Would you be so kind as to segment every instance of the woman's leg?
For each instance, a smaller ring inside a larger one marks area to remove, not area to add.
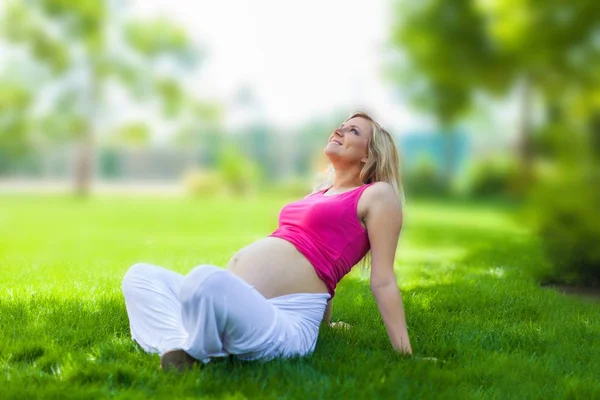
[[[182,306],[182,323],[188,335],[182,349],[195,358],[206,362],[208,358],[233,354],[249,359],[262,358],[279,355],[277,350],[283,340],[279,334],[278,322],[280,318],[276,308],[272,304],[250,285],[227,270],[204,264],[192,270],[185,278],[179,296]]]
[[[181,318],[181,304],[179,298],[180,289],[184,280],[184,276],[169,270],[149,264],[140,263],[132,266],[127,272],[123,280],[122,286],[129,318],[132,337],[145,351],[152,353],[161,353],[174,348],[181,348],[187,338],[187,334],[183,328]]]

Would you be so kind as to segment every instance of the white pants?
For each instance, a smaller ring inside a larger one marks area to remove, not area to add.
[[[246,360],[263,359],[267,360],[277,357],[303,356],[314,351],[319,329],[329,297],[329,293],[301,293],[266,299],[253,287],[227,270],[210,265],[198,266],[185,276],[160,267],[148,264],[135,264],[126,273],[122,286],[129,318],[132,337],[146,352],[161,354],[170,349],[182,349],[193,357],[206,363],[213,357],[221,357],[231,354]]]

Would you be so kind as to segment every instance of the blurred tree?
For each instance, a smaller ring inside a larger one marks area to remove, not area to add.
[[[536,144],[541,153],[535,155],[540,167],[536,171],[540,177],[532,194],[532,208],[537,216],[537,228],[553,268],[546,276],[565,282],[600,283],[600,255],[597,244],[600,240],[600,219],[596,216],[600,198],[600,67],[600,8],[595,0],[459,0],[451,2],[440,0],[426,0],[418,2],[397,1],[397,18],[392,35],[392,44],[405,52],[398,62],[394,78],[408,86],[415,101],[438,115],[442,121],[454,121],[473,106],[475,92],[481,91],[499,95],[506,93],[517,85],[521,85],[521,168],[525,173],[525,184],[530,182],[534,148],[531,133],[530,106],[533,96],[540,98],[546,110],[546,118],[539,130],[541,139]]]
[[[444,179],[434,160],[428,154],[423,154],[418,157],[417,161],[413,167],[405,171],[403,178],[403,185],[406,192],[413,196],[443,196],[449,193],[448,181]]]
[[[198,163],[210,167],[215,167],[222,144],[225,140],[223,122],[224,110],[221,104],[194,99],[190,101],[184,112],[183,120],[172,138],[172,142],[176,147],[190,149],[197,149],[198,159]]]
[[[246,195],[255,190],[261,179],[261,172],[258,164],[242,152],[235,144],[232,143],[222,147],[217,164],[217,168],[220,176],[230,192],[235,195]]]
[[[0,173],[5,172],[11,164],[12,159],[21,156],[26,152],[28,141],[28,135],[30,128],[28,113],[32,98],[32,94],[27,87],[18,83],[13,80],[0,79]]]
[[[437,0],[426,0],[421,2],[399,1],[396,5],[396,20],[391,34],[392,46],[396,46],[403,56],[392,64],[392,76],[406,88],[416,104],[435,113],[443,124],[449,124],[470,108],[471,91],[483,82],[502,91],[511,80],[513,73],[512,68],[499,68],[507,65],[509,60],[501,60],[499,55],[495,50],[486,33],[484,20],[471,0],[460,0],[453,2]]]
[[[400,57],[392,63],[390,71],[392,80],[399,82],[407,91],[410,98],[417,106],[433,112],[438,118],[444,132],[452,134],[455,130],[450,126],[471,109],[472,93],[483,85],[497,93],[506,90],[513,78],[514,72],[509,60],[503,59],[504,55],[497,52],[486,33],[485,21],[475,7],[474,0],[460,0],[451,2],[436,0],[426,0],[421,2],[401,1],[396,3],[396,19],[391,34],[391,44],[401,52]],[[453,148],[448,147],[445,152],[448,165],[454,159]],[[451,168],[445,168],[447,182],[451,177]]]
[[[138,147],[144,147],[148,145],[150,141],[150,127],[144,122],[138,121],[128,123],[122,126],[115,132],[115,136],[114,138],[116,142],[124,145]]]
[[[179,68],[188,69],[195,65],[198,55],[183,29],[164,19],[149,21],[126,21],[123,17],[124,3],[117,1],[93,0],[83,1],[50,0],[6,1],[1,23],[3,35],[11,45],[23,45],[32,57],[49,72],[48,85],[60,86],[61,90],[51,110],[41,120],[40,128],[55,139],[66,138],[75,139],[78,143],[78,152],[75,168],[75,191],[80,194],[87,194],[91,185],[94,141],[100,130],[103,110],[106,106],[106,90],[110,82],[119,82],[138,100],[154,95],[160,98],[164,113],[168,116],[177,115],[186,104],[189,97],[183,90],[176,73],[157,75],[155,66],[169,64],[172,70]]]
[[[496,95],[504,95],[516,85],[521,85],[522,102],[520,115],[520,154],[522,168],[527,178],[530,174],[532,156],[530,106],[533,94],[541,94],[547,103],[560,102],[565,92],[583,92],[592,82],[597,87],[599,74],[597,66],[600,56],[598,49],[598,32],[600,28],[600,9],[593,0],[576,0],[565,2],[561,0],[459,0],[450,2],[441,0],[407,1],[395,1],[396,18],[391,35],[391,45],[401,53],[392,63],[391,77],[406,87],[413,101],[418,105],[435,113],[443,124],[452,123],[472,108],[475,93],[482,91]]]

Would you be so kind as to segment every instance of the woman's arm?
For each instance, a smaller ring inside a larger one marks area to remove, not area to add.
[[[390,340],[393,348],[398,351],[408,354],[412,354],[412,350],[408,334],[402,298],[399,290],[395,281],[382,286],[371,287],[387,331]]]
[[[402,223],[402,211],[400,203],[392,186],[384,182],[373,185],[368,198],[367,213],[365,218],[371,247],[371,281],[370,286],[387,331],[389,338],[394,349],[403,353],[412,354],[412,350],[408,334],[402,298],[398,288],[394,270],[394,260]]]

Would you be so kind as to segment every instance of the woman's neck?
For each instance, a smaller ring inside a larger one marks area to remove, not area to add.
[[[360,186],[364,183],[360,179],[359,172],[352,170],[340,170],[342,171],[335,170],[335,176],[332,183],[332,189],[337,190],[341,190],[348,189]]]

